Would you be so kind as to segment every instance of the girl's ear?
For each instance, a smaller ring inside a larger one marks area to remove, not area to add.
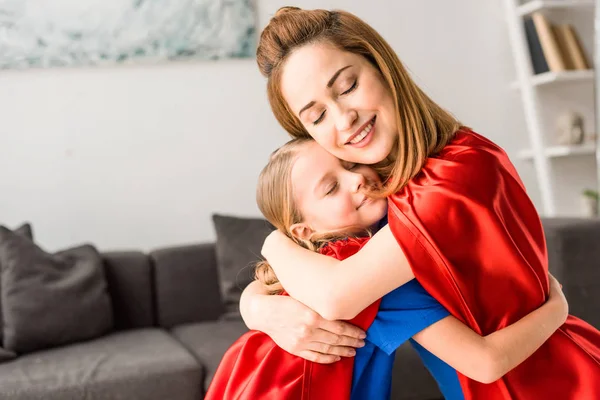
[[[309,227],[306,223],[295,223],[297,224],[293,224],[290,228],[290,232],[296,237],[300,239],[307,240],[309,240],[312,235],[313,235],[314,231],[313,229]]]

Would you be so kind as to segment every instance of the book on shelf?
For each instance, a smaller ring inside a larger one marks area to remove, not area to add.
[[[546,16],[539,12],[535,12],[531,16],[524,19],[524,29],[532,63],[534,74],[538,74],[546,72],[559,72],[567,70],[586,70],[591,67],[586,57],[577,34],[574,28],[571,24],[565,24],[555,25],[550,22]]]
[[[552,25],[545,15],[539,12],[532,13],[533,22],[542,47],[544,56],[551,72],[558,72],[566,70],[566,64],[562,55],[552,27]]]
[[[527,41],[531,59],[534,74],[538,74],[546,72],[550,70],[543,51],[534,23],[532,18],[526,18],[524,22],[525,33]]]
[[[564,24],[556,26],[557,37],[558,41],[564,43],[564,52],[563,50],[564,57],[572,67],[571,69],[582,70],[589,69],[590,65],[586,57],[578,37],[572,25],[568,24]]]

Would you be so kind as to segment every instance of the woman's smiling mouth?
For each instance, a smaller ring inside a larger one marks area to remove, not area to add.
[[[375,129],[376,117],[375,115],[371,120],[366,123],[354,134],[353,134],[345,144],[345,145],[349,145],[353,147],[358,147],[358,148],[366,146],[372,137]]]

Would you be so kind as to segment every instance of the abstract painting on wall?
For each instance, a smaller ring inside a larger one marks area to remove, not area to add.
[[[255,51],[256,33],[253,0],[0,0],[0,69],[18,69],[38,67],[82,66],[150,62],[159,62],[167,60],[208,60],[252,57]]]

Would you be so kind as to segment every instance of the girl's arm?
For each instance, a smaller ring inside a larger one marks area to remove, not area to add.
[[[273,268],[277,276],[290,295],[315,311],[328,320],[351,319],[368,306],[386,294],[414,278],[413,273],[403,252],[393,235],[390,228],[386,225],[356,254],[342,261],[310,251],[299,246],[278,230],[268,236],[263,246],[262,253]]]
[[[470,378],[483,383],[489,383],[494,382],[521,363],[537,350],[566,320],[568,313],[568,305],[558,282],[550,274],[550,281],[551,289],[548,301],[543,305],[518,321],[502,329],[484,337],[477,334],[454,317],[447,317],[432,325],[412,337],[428,350],[463,374]]]

